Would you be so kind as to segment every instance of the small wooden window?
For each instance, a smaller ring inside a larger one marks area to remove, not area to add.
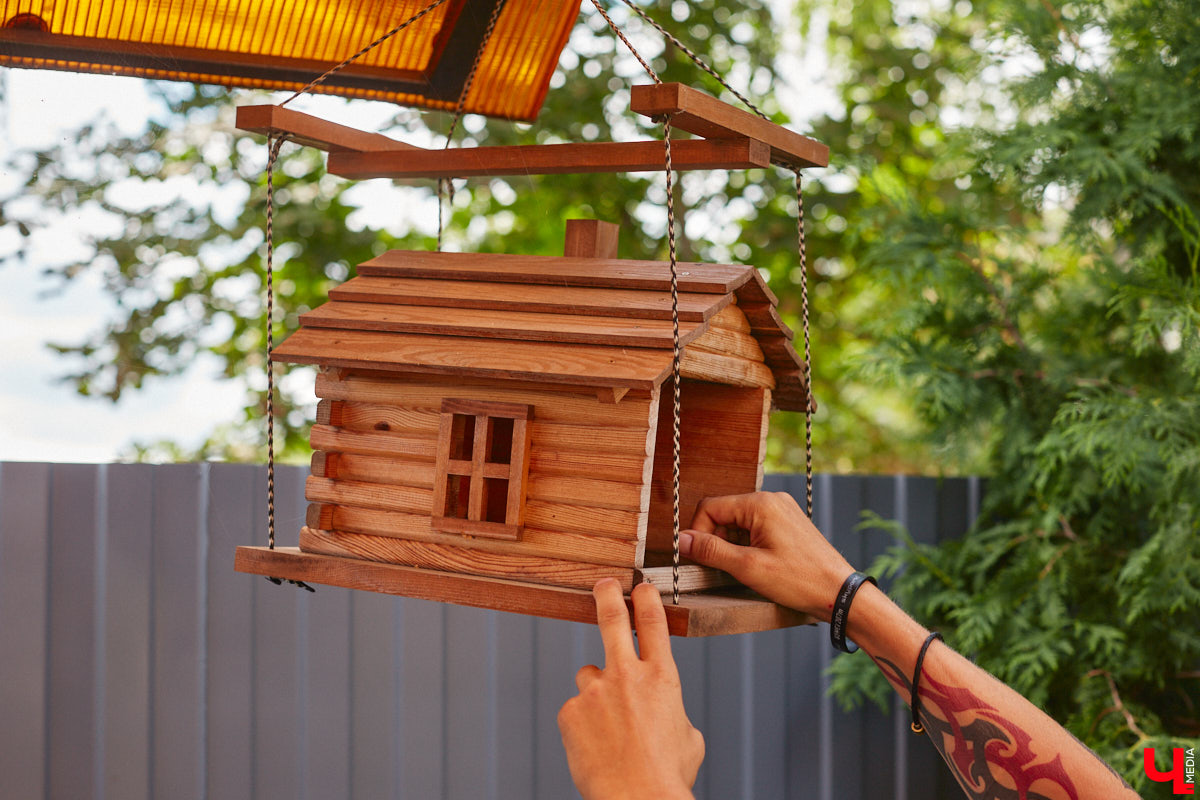
[[[523,520],[526,475],[528,471],[531,406],[506,403],[446,398],[442,404],[433,501],[432,527],[440,531],[514,540],[519,539]]]

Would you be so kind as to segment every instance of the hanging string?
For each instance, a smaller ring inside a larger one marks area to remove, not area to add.
[[[625,45],[630,52],[637,60],[646,72],[656,84],[663,83],[654,69],[644,60],[640,54],[627,38],[622,30],[616,24],[606,12],[600,4],[598,0],[591,0],[592,3],[614,33]]]
[[[815,404],[812,389],[812,382],[808,285],[802,178],[800,171],[794,169],[797,204],[798,248],[800,262],[803,340],[804,347],[803,360],[803,371],[805,394],[805,482],[806,498],[805,507],[806,513],[811,519],[813,499],[813,464],[812,419]]]
[[[498,0],[494,4],[489,20],[471,66],[459,94],[452,120],[443,149],[449,149],[458,124],[464,112],[467,95],[474,81],[486,47],[492,36],[500,14],[507,0]],[[454,186],[451,178],[438,178],[436,186],[438,209],[437,222],[437,250],[441,252],[443,233],[443,193],[447,193],[451,206],[454,199]]]
[[[680,528],[680,476],[681,472],[680,457],[681,446],[680,423],[681,385],[681,352],[679,334],[678,291],[678,276],[673,189],[671,138],[671,114],[663,117],[663,135],[665,154],[665,164],[670,275],[671,310],[673,341],[672,364],[673,388],[673,420],[672,437],[673,447],[672,470],[672,531],[673,541],[672,586],[673,603],[678,606],[679,600],[680,554],[679,546]]]
[[[278,107],[283,107],[293,100],[306,93],[358,59],[447,2],[449,0],[435,0],[428,5],[346,59],[311,81],[281,103]]]
[[[274,270],[274,172],[280,149],[288,137],[268,135],[268,160],[266,172],[267,191],[266,196],[266,330],[267,353],[266,364],[267,388],[266,408],[267,428],[267,479],[268,545],[270,550],[275,550],[275,475],[274,442],[274,371],[272,357],[274,346],[273,328],[274,298],[273,274]],[[316,591],[304,582],[288,579],[287,582],[310,592]],[[277,585],[283,582],[280,578],[267,576],[267,580]]]
[[[677,38],[649,16],[638,6],[630,0],[621,1],[632,10],[647,23],[654,28],[675,47],[687,55],[692,62],[716,80],[724,88],[735,96],[752,111],[763,119],[768,119],[767,115],[759,109],[748,99],[735,89],[698,55]]]
[[[266,408],[268,461],[267,465],[268,487],[268,547],[275,550],[274,432],[274,373],[272,357],[274,347],[273,334],[274,293],[273,288],[273,262],[274,170],[280,149],[286,140],[286,136],[268,136],[268,160],[266,172],[267,191],[266,196],[266,328],[267,353],[266,364],[267,386]]]

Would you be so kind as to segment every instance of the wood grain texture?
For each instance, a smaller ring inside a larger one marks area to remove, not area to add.
[[[651,460],[648,456],[625,453],[592,453],[581,451],[535,450],[530,455],[530,473],[536,476],[583,478],[630,484],[640,487],[649,473]],[[309,439],[314,448],[343,454],[364,455],[403,460],[407,462],[423,462],[433,469],[437,441],[411,439],[383,434],[363,434],[314,425]]]
[[[706,497],[754,492],[761,484],[762,459],[771,393],[761,388],[739,388],[686,380],[681,385],[680,527],[690,526],[698,502]],[[647,552],[669,552],[673,551],[672,530],[672,420],[671,393],[664,390],[659,411],[647,532]]]
[[[350,432],[371,435],[382,435],[384,443],[408,438],[421,439],[437,439],[440,435],[440,413],[385,404],[321,400],[318,405],[317,426],[336,424],[344,438]],[[626,453],[644,455],[651,452],[651,443],[648,439],[645,423],[640,427],[615,427],[607,430],[594,424],[535,421],[528,424],[534,448],[563,451]],[[426,444],[398,445],[394,452],[426,456]],[[445,391],[454,393],[455,387],[447,386]],[[336,417],[337,423],[330,423]]]
[[[602,480],[628,483],[639,487],[647,480],[653,462],[649,457],[626,454],[563,452],[536,450],[531,453],[530,472],[539,475],[569,477],[590,477]]]
[[[344,533],[408,539],[503,554],[535,556],[613,566],[634,567],[643,551],[642,543],[632,539],[524,527],[520,541],[510,542],[468,537],[434,530],[429,516],[367,508],[315,504],[310,507],[307,523],[311,529]]]
[[[529,499],[547,502],[578,502],[585,497],[587,506],[628,511],[646,511],[648,499],[648,486],[605,480],[589,477],[568,477],[531,473],[527,489]]]
[[[670,113],[672,126],[709,139],[725,139],[747,136],[769,144],[772,161],[797,168],[827,166],[829,158],[828,146],[750,113],[727,104],[703,92],[678,83],[649,84],[632,87],[631,109],[650,118]]]
[[[743,387],[775,388],[776,384],[775,375],[763,362],[759,361],[689,348],[685,348],[680,361],[680,375],[685,378]]]
[[[751,333],[751,326],[745,315],[736,302],[724,308],[712,317],[709,322],[711,328],[718,328],[747,333]]]
[[[397,141],[379,133],[369,132],[338,124],[304,113],[275,105],[249,105],[236,107],[236,125],[238,129],[264,135],[273,134],[288,134],[291,141],[331,152],[384,152],[393,151],[426,152],[423,148]]]
[[[596,390],[596,396],[598,401],[605,404],[616,404],[629,392],[628,388],[624,387],[598,387]]]
[[[659,291],[670,291],[669,271],[664,271],[667,265],[659,261],[573,256],[556,257],[518,254],[484,254],[426,251],[390,250],[358,266],[358,275],[366,277],[402,277],[526,284],[543,284],[556,286]],[[755,277],[756,270],[746,265],[680,262],[678,266],[678,289],[686,293],[727,294],[738,290]],[[761,293],[756,291],[746,296],[759,297]]]
[[[716,569],[695,564],[681,564],[679,568],[679,589],[680,593],[701,591],[726,587],[741,586],[728,574]],[[673,568],[669,566],[641,567],[634,578],[637,583],[649,583],[655,586],[661,594],[670,595],[674,593],[674,581]]]
[[[351,179],[387,178],[395,180],[489,176],[648,172],[661,171],[664,167],[664,145],[658,141],[592,142],[534,145],[464,147],[433,151],[386,151],[366,152],[334,151],[328,157],[327,172]],[[672,143],[672,166],[676,171],[699,170],[751,169],[769,166],[775,149],[760,141],[727,135],[718,140],[679,140]]]
[[[241,572],[262,575],[277,575],[307,582],[539,616],[595,624],[596,618],[594,601],[589,590],[575,590],[502,579],[494,579],[300,552],[297,548],[238,547],[234,567]],[[746,593],[682,595],[680,605],[665,605],[669,632],[676,636],[706,636],[763,631],[814,623],[812,619]]]
[[[536,284],[513,284],[472,280],[451,281],[433,278],[386,277],[362,274],[329,291],[331,299],[353,302],[381,303],[462,309],[479,309],[641,319],[671,320],[671,297],[663,292],[634,289]],[[730,302],[732,296],[680,291],[679,296],[679,317],[682,322],[703,322]]]
[[[627,427],[645,429],[651,417],[650,392],[630,392],[616,405],[598,403],[594,393],[577,388],[551,386],[544,383],[458,379],[452,385],[453,396],[458,397],[529,404],[535,406],[538,421],[597,425],[609,429]],[[446,383],[431,381],[428,375],[405,374],[389,375],[384,374],[368,375],[350,373],[338,378],[323,372],[316,377],[315,390],[319,398],[385,404],[437,413],[444,398],[450,395],[451,389]]]
[[[445,307],[435,307],[332,300],[300,316],[302,326],[367,331],[379,331],[532,341],[616,345],[635,347],[668,348],[672,346],[672,327],[669,321],[660,319],[614,318],[584,315],[460,308],[448,313]],[[681,344],[687,344],[700,333],[699,322],[685,322],[680,325]]]
[[[346,480],[342,479],[336,480],[310,476],[305,483],[305,496],[308,501],[404,512],[428,516],[432,513],[433,492],[425,489]]]
[[[644,512],[615,509],[559,502],[550,503],[538,500],[527,501],[525,512],[525,525],[551,531],[565,531],[636,540],[645,527],[646,516]],[[433,506],[434,491],[426,489],[344,480],[335,480],[311,476],[307,479],[305,495],[308,501],[360,508],[403,512],[408,514],[430,516]],[[588,497],[575,498],[577,503],[587,502]]]
[[[549,503],[576,502],[585,497],[587,506],[627,511],[646,511],[649,487],[626,482],[603,480],[586,475],[574,477],[531,473],[527,482],[527,495],[529,499]],[[313,454],[311,473],[316,477],[427,489],[432,490],[435,467],[432,462],[399,461],[389,457],[318,451]]]
[[[590,219],[571,219],[566,222],[564,240],[564,257],[573,257],[597,259],[617,259],[619,238],[619,225],[605,221]]]
[[[300,533],[300,549],[305,552],[418,567],[443,571],[589,589],[601,578],[610,577],[617,579],[627,592],[632,586],[633,570],[581,562],[505,553],[497,553],[448,545],[358,534],[341,534],[314,530],[304,527]]]
[[[518,525],[492,521],[433,516],[430,523],[436,530],[449,534],[456,534],[466,538],[488,539],[501,541],[510,544],[520,541],[522,529]]]
[[[448,343],[445,337],[301,328],[275,349],[271,359],[284,362],[380,370],[390,370],[470,377],[509,377],[520,380],[543,380],[549,383],[592,386],[611,386],[650,389],[659,384],[670,370],[670,353],[665,351],[631,350],[585,345],[554,345],[543,343],[457,338]]]
[[[315,450],[333,451],[358,454],[403,457],[407,460],[418,459],[432,462],[436,456],[437,450],[436,438],[409,436],[391,433],[361,433],[318,424],[311,427],[310,434],[310,445]]]
[[[710,325],[706,331],[687,345],[690,350],[727,355],[752,361],[763,362],[765,358],[762,350],[755,338],[750,332],[728,327],[714,326]],[[732,311],[739,313],[734,305],[721,312]]]

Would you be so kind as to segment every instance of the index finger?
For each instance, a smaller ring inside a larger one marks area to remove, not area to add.
[[[644,661],[660,661],[673,664],[666,615],[661,596],[657,588],[650,584],[641,584],[632,591],[640,654]]]
[[[716,527],[734,525],[739,528],[751,529],[754,512],[754,494],[744,494],[705,498],[698,505],[691,524],[691,529],[705,533],[712,533]]]
[[[605,652],[605,668],[617,663],[636,659],[629,616],[620,585],[615,579],[607,578],[597,582],[593,589],[597,615],[597,620]]]

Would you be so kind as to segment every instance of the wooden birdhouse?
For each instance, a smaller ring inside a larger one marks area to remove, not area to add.
[[[300,535],[300,553],[415,567],[460,576],[503,579],[501,584],[478,583],[480,604],[517,581],[548,588],[589,589],[600,577],[616,577],[625,589],[649,581],[669,593],[672,583],[672,331],[669,286],[663,263],[616,259],[616,226],[592,221],[569,221],[564,257],[391,251],[359,266],[357,276],[330,292],[330,301],[300,318],[302,327],[275,350],[276,360],[317,366],[318,415],[311,434],[312,470],[307,482],[308,520]],[[681,263],[678,280],[681,414],[681,519],[685,526],[704,497],[759,489],[770,408],[802,409],[807,396],[790,332],[776,314],[776,299],[753,266]],[[683,591],[729,584],[728,575],[696,565],[681,568]]]
[[[301,328],[274,350],[273,360],[317,366],[318,417],[312,431],[313,465],[306,489],[311,505],[298,548],[238,548],[237,568],[247,572],[583,621],[595,620],[590,588],[602,577],[616,578],[626,590],[646,581],[673,595],[666,612],[672,633],[694,635],[762,630],[805,622],[797,613],[739,593],[724,573],[685,563],[679,571],[680,601],[674,598],[674,374],[679,376],[679,522],[686,527],[702,497],[754,491],[759,487],[770,408],[805,410],[809,398],[801,362],[776,311],[777,300],[753,266],[677,263],[673,292],[671,264],[617,259],[617,228],[604,222],[568,222],[564,257],[392,251],[359,266],[357,276],[330,292],[330,302],[301,316]],[[632,110],[701,138],[646,142],[581,143],[426,150],[273,106],[240,107],[238,127],[327,149],[327,171],[354,179],[378,177],[407,180],[476,176],[661,170],[674,170],[762,168],[776,163],[793,170],[828,163],[827,147],[677,83],[632,87]],[[677,296],[678,350],[672,320],[672,296]]]

